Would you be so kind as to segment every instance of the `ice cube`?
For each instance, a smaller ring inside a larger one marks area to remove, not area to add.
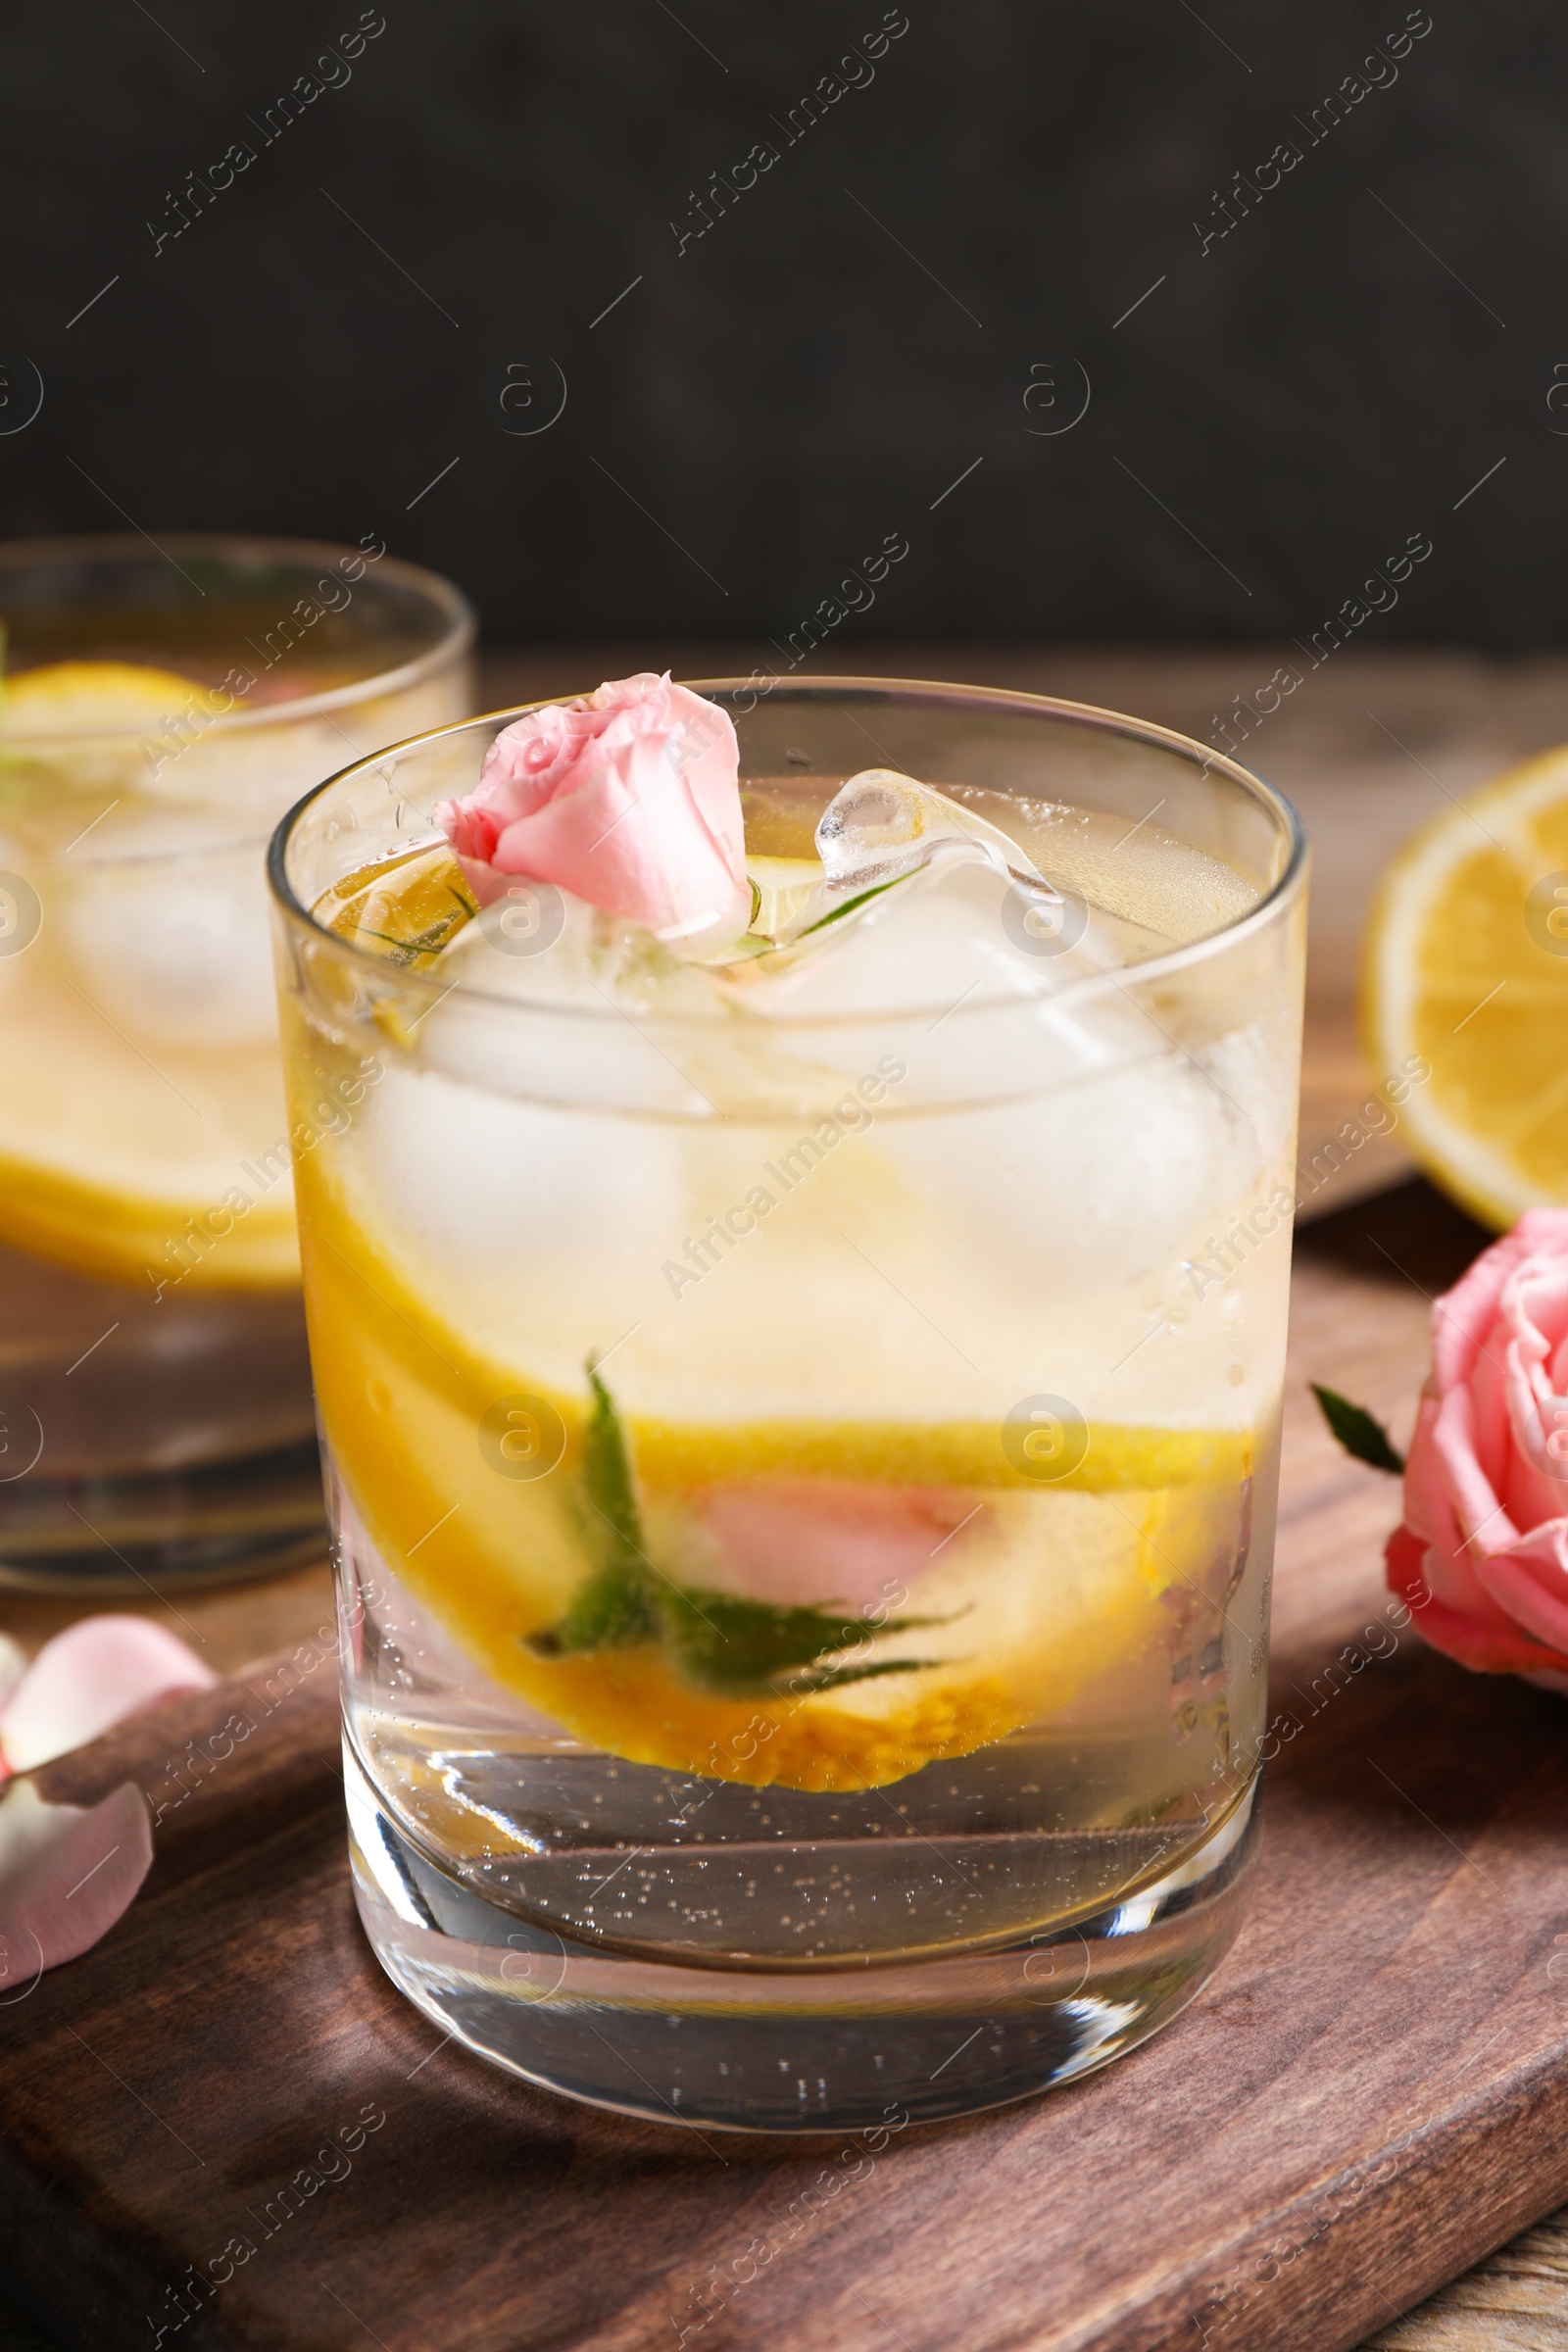
[[[265,882],[254,851],[245,847],[191,857],[150,856],[84,867],[62,888],[57,913],[71,964],[84,994],[136,1038],[165,1047],[235,1047],[265,1042],[275,1034],[275,993]]]
[[[542,1006],[666,1016],[721,1017],[721,1004],[702,966],[683,959],[645,928],[604,912],[553,885],[518,876],[504,893],[455,935],[440,956],[440,980],[492,997]]]
[[[376,1249],[482,1352],[577,1388],[586,1348],[609,1348],[639,1319],[670,1303],[660,1265],[679,1246],[691,1214],[682,1180],[679,1135],[655,1122],[524,1102],[435,1070],[388,1066],[342,1145],[352,1200]]]
[[[746,956],[722,965],[723,981],[747,997],[751,1010],[786,1015],[912,1009],[986,988],[986,994],[1033,994],[1120,959],[1113,938],[1089,938],[1089,908],[1080,898],[1051,881],[1003,830],[941,792],[891,769],[870,769],[849,779],[822,813],[814,833],[821,873],[813,889],[794,877],[787,893],[771,886],[773,875],[754,876],[760,903]],[[763,926],[771,927],[773,950],[760,949]],[[1060,972],[1045,968],[1065,957]]]
[[[723,979],[747,1009],[780,1019],[819,1018],[825,1015],[942,1013],[960,1003],[1054,996],[1072,981],[1118,968],[1124,960],[1113,925],[1097,919],[1097,910],[1042,878],[1008,867],[992,846],[969,835],[929,837],[910,852],[855,869],[850,883],[825,886],[826,909],[808,921],[780,951],[726,969]]]
[[[1047,879],[1009,837],[945,795],[889,770],[869,770],[843,786],[817,826],[822,862],[760,860],[755,932],[721,960],[699,962],[548,886],[525,881],[460,933],[439,956],[439,979],[452,990],[421,1026],[423,1060],[537,1101],[590,1101],[699,1117],[717,1111],[808,1115],[901,1046],[891,1034],[870,1045],[860,1023],[918,1024],[931,1086],[973,1101],[976,1053],[983,1047],[997,1063],[994,1092],[1004,1096],[1152,1049],[1141,1033],[1111,1041],[1106,1027],[1129,1030],[1125,1007],[1103,1007],[1092,1037],[1070,1018],[1056,1019],[1020,1054],[1016,1033],[982,1040],[961,1023],[942,1027],[950,1009],[1040,1003],[1080,977],[1112,971],[1124,960],[1115,923]],[[785,1024],[833,1022],[808,1040],[778,1035]]]
[[[1043,885],[1045,879],[1015,842],[998,828],[952,798],[896,770],[877,768],[859,772],[845,783],[823,812],[815,831],[815,845],[829,884],[840,890],[864,887],[870,882],[914,869],[938,841],[963,839],[977,844],[1000,872],[1015,872]]]
[[[697,1066],[706,1028],[725,1024],[728,1009],[714,981],[702,968],[681,961],[647,931],[606,915],[554,886],[521,880],[465,927],[435,960],[428,974],[445,992],[417,1021],[420,1062],[510,1095],[544,1102],[595,1104],[701,1118],[712,1110],[711,1091]]]
[[[1001,1298],[1008,1282],[1035,1298],[1105,1298],[1107,1266],[1170,1270],[1201,1243],[1225,1206],[1248,1196],[1262,1171],[1263,1157],[1254,1120],[1205,1066],[1159,1042],[1163,1052],[1085,1071],[1077,1081],[1025,1100],[976,1106],[956,1116],[906,1119],[883,1140],[905,1178],[932,1202],[962,1199],[965,1245],[976,1286]]]

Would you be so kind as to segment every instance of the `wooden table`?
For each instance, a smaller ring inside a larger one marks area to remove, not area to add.
[[[1297,801],[1314,840],[1315,870],[1301,1136],[1303,1163],[1364,1098],[1369,1079],[1356,1050],[1352,987],[1360,934],[1375,876],[1394,849],[1431,811],[1515,759],[1568,737],[1568,662],[1542,660],[1505,663],[1433,654],[1370,656],[1348,651],[1306,684],[1258,734],[1253,761]],[[1276,665],[1270,653],[1135,653],[1066,648],[866,647],[829,666],[848,672],[958,678],[1019,687],[1125,709],[1207,738],[1212,717]],[[1371,2341],[1394,2352],[1528,2352],[1568,2343],[1568,2208],[1506,2246]],[[256,1587],[145,1604],[224,1672],[307,1635],[320,1620],[328,1583],[322,1566]],[[487,707],[583,687],[640,666],[671,666],[678,677],[744,673],[768,659],[768,648],[613,647],[539,651],[494,658],[486,675]],[[1302,1593],[1332,1580],[1359,1592],[1376,1567],[1365,1498],[1351,1482],[1341,1540],[1326,1543],[1320,1511],[1309,1546],[1298,1543],[1288,1510],[1282,1522],[1277,1612],[1285,1625]],[[1356,1390],[1403,1435],[1413,1409],[1412,1362],[1420,1354],[1426,1305],[1415,1294],[1380,1311]],[[1312,1277],[1306,1262],[1298,1281],[1297,1374],[1286,1433],[1289,1482],[1337,1475],[1333,1448],[1294,1391],[1312,1364]],[[1368,1145],[1313,1198],[1313,1209],[1332,1211],[1406,1173],[1396,1140]],[[32,1645],[74,1612],[44,1600],[0,1600],[0,1626]],[[0,2352],[41,2352],[43,2338],[0,2309]],[[1382,1518],[1395,1516],[1392,1485]]]

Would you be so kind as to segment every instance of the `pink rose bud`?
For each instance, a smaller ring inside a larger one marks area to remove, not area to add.
[[[1426,1385],[1404,1473],[1404,1522],[1390,1540],[1387,1552],[1389,1585],[1409,1603],[1420,1631],[1433,1645],[1477,1671],[1524,1673],[1568,1688],[1568,1209],[1539,1208],[1526,1212],[1513,1232],[1485,1250],[1453,1289],[1434,1302],[1434,1372]]]
[[[591,696],[541,708],[513,722],[493,742],[474,791],[434,810],[481,906],[501,898],[515,877],[556,885],[589,904],[674,940],[726,923],[743,930],[750,908],[738,777],[740,748],[727,712],[668,679],[647,672],[602,685]]]

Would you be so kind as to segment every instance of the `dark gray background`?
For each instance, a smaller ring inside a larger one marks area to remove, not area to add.
[[[0,98],[5,244],[0,344],[37,366],[46,397],[34,422],[0,436],[0,530],[237,527],[354,539],[372,529],[466,587],[494,638],[784,635],[891,531],[911,549],[836,643],[891,635],[1231,638],[1305,636],[1415,531],[1435,552],[1358,641],[1463,640],[1494,648],[1553,644],[1568,623],[1563,533],[1568,447],[1568,14],[1529,0],[1430,0],[1432,31],[1315,147],[1297,123],[1406,20],[1406,1],[1289,0],[906,0],[908,30],[709,234],[676,254],[693,188],[738,162],[883,14],[882,0],[381,0],[385,32],[270,146],[248,125],[360,17],[360,0],[74,0],[12,12]],[[496,371],[532,354],[554,358],[569,390],[560,420],[530,437],[503,431]],[[1304,159],[1229,237],[1199,251],[1216,189],[1294,135]],[[257,161],[156,256],[148,223],[172,225],[169,193],[248,137]],[[1055,367],[1056,410],[1023,408],[1033,365]]]

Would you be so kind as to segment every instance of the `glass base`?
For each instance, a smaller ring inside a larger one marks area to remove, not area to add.
[[[614,2112],[707,2128],[803,2133],[949,2119],[1005,2104],[1100,2068],[1169,2023],[1195,1995],[1235,1937],[1259,1838],[1258,1780],[1180,1868],[1129,1899],[1017,1944],[915,1963],[787,1971],[650,1963],[566,1937],[487,1901],[417,1848],[383,1807],[346,1740],[345,1771],[356,1901],[370,1943],[389,1978],[440,2027],[475,2052],[533,2083]]]
[[[324,1557],[327,1538],[303,1308],[298,1290],[155,1295],[152,1285],[103,1280],[0,1245],[0,1589],[66,1596],[135,1595],[270,1575]]]
[[[314,1437],[265,1453],[190,1468],[51,1480],[36,1474],[0,1486],[0,1589],[60,1596],[134,1595],[258,1578],[324,1559],[328,1543],[318,1445]]]

